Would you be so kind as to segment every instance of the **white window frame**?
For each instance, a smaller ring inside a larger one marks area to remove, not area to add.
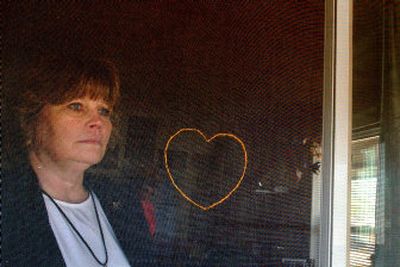
[[[352,95],[352,22],[353,0],[325,0],[325,43],[324,66],[324,79],[323,144],[322,187],[321,212],[321,231],[319,255],[319,265],[324,267],[349,266],[350,211],[350,177],[351,143]]]

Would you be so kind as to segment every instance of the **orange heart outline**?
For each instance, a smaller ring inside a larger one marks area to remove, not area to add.
[[[208,139],[201,131],[195,128],[182,128],[169,138],[165,146],[164,151],[164,163],[170,180],[172,184],[175,188],[184,198],[195,206],[205,211],[215,207],[225,201],[238,189],[242,182],[244,178],[246,171],[248,162],[247,151],[244,142],[235,135],[230,133],[218,133]],[[189,197],[176,183],[170,170],[168,162],[168,149],[170,144],[174,138],[184,132],[195,132],[203,137],[204,140],[208,143],[212,142],[215,138],[222,137],[228,137],[235,140],[241,145],[244,155],[244,165],[242,175],[241,175],[233,189],[226,194],[225,196],[208,206],[204,206],[198,203]]]

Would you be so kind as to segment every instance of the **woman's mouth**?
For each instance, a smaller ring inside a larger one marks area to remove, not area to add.
[[[101,141],[97,139],[85,139],[87,140],[82,140],[78,142],[81,143],[88,144],[101,145]]]

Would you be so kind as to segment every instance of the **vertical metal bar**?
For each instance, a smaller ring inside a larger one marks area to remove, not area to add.
[[[352,0],[337,0],[336,9],[336,41],[335,100],[335,112],[334,157],[334,170],[332,222],[332,266],[349,266],[350,236],[350,205],[351,181],[350,177],[351,157],[352,116],[352,23],[352,15],[353,5]]]
[[[349,229],[350,181],[349,177],[351,136],[351,116],[352,54],[351,50],[352,44],[352,0],[327,0],[325,7],[325,39],[324,72],[323,150],[322,181],[321,228],[319,266],[329,267],[334,266],[348,266],[349,236]]]
[[[331,265],[331,235],[332,205],[333,195],[332,191],[333,187],[333,160],[334,148],[333,144],[334,134],[334,116],[335,112],[334,93],[334,82],[335,58],[334,54],[335,48],[335,36],[336,0],[326,0],[325,5],[325,34],[324,39],[325,43],[324,62],[324,87],[323,110],[323,137],[322,146],[323,156],[321,176],[322,177],[321,190],[322,194],[321,203],[321,228],[319,256],[319,266],[330,267]]]

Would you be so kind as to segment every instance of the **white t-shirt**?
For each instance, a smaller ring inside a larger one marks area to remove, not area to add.
[[[93,257],[88,249],[60,212],[47,196],[43,194],[50,224],[67,267],[76,267],[80,266],[91,267],[97,267],[101,266]],[[101,262],[105,262],[105,253],[99,227],[97,220],[92,198],[89,193],[89,198],[83,202],[78,204],[55,200],[72,223],[88,244],[96,256]],[[103,232],[108,254],[108,267],[121,267],[130,266],[126,257],[123,252],[107,219],[97,197],[93,194],[95,200],[98,213]]]

